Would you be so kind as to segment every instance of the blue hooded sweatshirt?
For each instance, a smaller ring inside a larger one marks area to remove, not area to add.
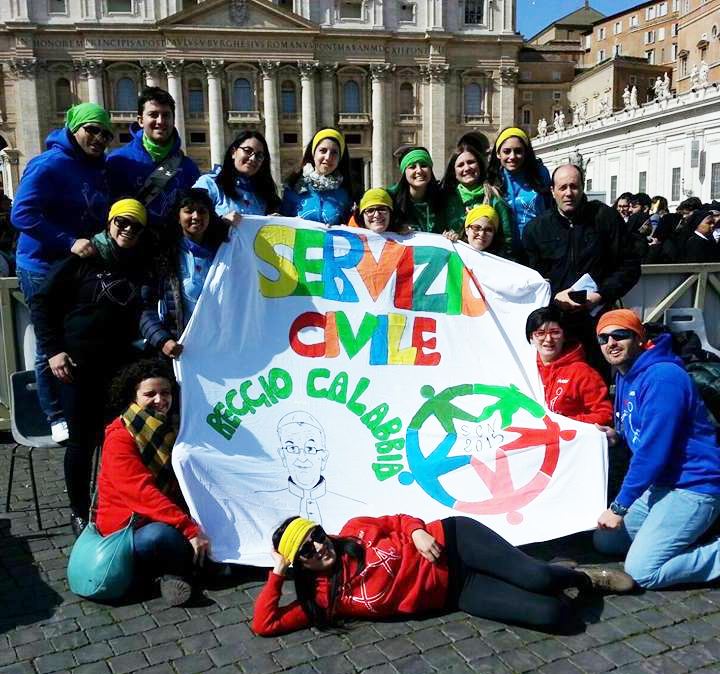
[[[282,215],[291,217],[295,216],[321,223],[327,226],[341,225],[346,224],[349,218],[352,204],[352,200],[346,189],[341,186],[332,189],[320,191],[309,185],[301,194],[294,188],[286,186],[283,195],[280,211]]]
[[[72,138],[66,127],[50,132],[46,140],[47,150],[29,161],[18,187],[11,211],[11,223],[20,232],[16,255],[17,268],[37,274],[46,274],[54,263],[70,254],[70,249],[77,238],[90,238],[105,228],[109,209],[109,191],[107,182],[105,158],[93,158],[86,154]]]
[[[616,502],[627,508],[650,486],[681,489],[708,494],[720,494],[720,449],[704,403],[681,361],[671,350],[671,335],[662,333],[654,342],[654,346],[639,355],[625,375],[618,374],[616,378],[615,417],[616,430],[623,435],[633,455]]]
[[[133,123],[129,129],[134,139],[126,145],[111,152],[107,159],[108,175],[113,201],[128,196],[135,196],[143,186],[147,178],[155,169],[159,162],[155,162],[145,149],[142,142],[143,130],[137,123]],[[191,188],[199,177],[200,173],[194,161],[188,157],[184,156],[176,173],[161,192],[146,206],[150,226],[163,225],[180,191]],[[174,144],[169,156],[181,151],[179,134],[174,129],[173,134]]]
[[[253,180],[239,175],[235,181],[235,194],[230,196],[224,193],[215,180],[221,169],[217,168],[214,172],[202,175],[193,186],[196,188],[205,189],[209,194],[215,206],[215,211],[218,216],[224,216],[233,211],[241,214],[254,215],[267,215],[267,207],[264,199],[258,195],[254,187]]]

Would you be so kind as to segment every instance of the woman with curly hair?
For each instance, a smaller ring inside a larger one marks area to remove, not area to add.
[[[222,165],[217,172],[200,176],[193,187],[203,189],[207,191],[213,203],[215,213],[219,216],[225,216],[231,213],[255,215],[267,215],[278,211],[280,202],[271,172],[271,160],[266,140],[260,132],[252,130],[245,130],[237,136],[226,151]]]
[[[177,341],[187,325],[198,300],[208,273],[220,244],[228,239],[229,225],[226,220],[215,215],[212,200],[205,189],[192,188],[179,196],[168,222],[176,222],[174,230],[168,226],[167,230],[174,233],[163,254],[159,257],[154,281],[142,287],[143,309],[140,320],[140,330],[144,338],[156,349],[172,359],[181,355],[183,347]]]
[[[442,233],[446,229],[443,215],[442,196],[439,184],[433,172],[433,160],[425,147],[409,147],[400,158],[401,177],[398,183],[389,187],[387,191],[392,196],[394,205],[393,214],[398,225],[407,227],[416,231]]]
[[[466,517],[451,517],[426,524],[418,518],[401,515],[353,518],[344,525],[338,536],[329,536],[317,523],[298,517],[290,517],[272,535],[274,567],[255,604],[251,628],[259,635],[270,636],[314,625],[322,628],[336,624],[343,618],[385,619],[395,617],[415,618],[429,612],[461,610],[475,616],[560,632],[574,632],[582,625],[564,590],[571,588],[617,592],[629,591],[635,584],[623,571],[599,567],[569,568],[534,559],[510,544],[483,524]],[[294,572],[296,600],[281,607],[282,586],[291,566]]]
[[[124,528],[133,517],[134,569],[137,581],[159,580],[161,594],[169,605],[177,606],[189,601],[193,590],[195,567],[203,564],[210,544],[199,525],[189,515],[171,464],[172,452],[179,425],[178,417],[171,413],[176,392],[176,383],[172,372],[164,363],[154,360],[142,360],[128,367],[116,378],[111,389],[112,404],[120,415],[106,427],[97,485],[97,504],[96,525],[100,534],[106,536]]]
[[[548,171],[541,160],[537,159],[527,134],[521,129],[509,126],[498,134],[488,168],[488,182],[499,189],[513,216],[511,246],[514,259],[521,261],[526,259],[522,244],[522,234],[528,222],[551,207],[552,201],[550,193],[551,180]]]
[[[282,216],[299,217],[329,226],[338,225],[347,223],[354,200],[354,194],[350,172],[350,159],[344,136],[337,129],[327,128],[317,132],[306,148],[302,160],[301,167],[290,175],[285,185],[281,209]]]

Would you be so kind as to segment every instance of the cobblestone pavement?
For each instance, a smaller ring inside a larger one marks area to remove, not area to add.
[[[248,625],[254,599],[266,574],[257,570],[242,570],[223,588],[206,591],[207,600],[189,608],[166,608],[158,597],[140,599],[118,606],[100,605],[72,596],[65,582],[66,559],[73,540],[67,521],[60,451],[37,451],[35,461],[45,530],[37,531],[26,462],[18,462],[10,513],[0,514],[0,674],[43,674],[53,672],[120,674],[128,672],[192,674],[199,672],[266,673],[284,671],[300,674],[357,672],[429,674],[433,672],[538,672],[560,674],[605,672],[674,674],[684,672],[720,672],[720,589],[710,588],[657,592],[601,599],[586,608],[587,630],[577,636],[559,637],[470,617],[461,613],[423,620],[386,623],[354,623],[346,631],[325,633],[307,629],[284,637],[265,639],[253,636]],[[564,540],[562,550],[580,561],[601,562],[591,551],[587,534]],[[547,558],[558,552],[558,545],[532,546],[532,553]],[[0,452],[0,473],[3,477],[2,500],[9,462],[9,449]]]

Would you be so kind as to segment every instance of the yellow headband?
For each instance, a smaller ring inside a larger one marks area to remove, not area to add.
[[[292,563],[296,556],[303,541],[309,532],[318,525],[312,521],[298,517],[290,522],[283,533],[278,546],[278,552]]]
[[[343,136],[339,131],[329,128],[325,128],[316,133],[312,140],[311,148],[313,153],[314,153],[319,143],[325,139],[332,139],[340,146],[340,155],[342,156],[345,150],[345,141]]]
[[[383,205],[392,210],[393,206],[392,199],[386,190],[379,188],[373,188],[366,191],[361,200],[359,208],[362,213],[367,207]]]
[[[147,215],[146,210],[143,204],[137,200],[132,198],[126,198],[118,201],[113,204],[109,212],[108,221],[118,216],[128,216],[132,217],[144,226],[147,226]]]
[[[522,129],[515,127],[511,127],[501,132],[497,138],[495,144],[495,151],[499,150],[503,142],[509,138],[513,137],[517,137],[522,140],[525,145],[529,146],[530,143],[527,134]]]
[[[483,217],[486,217],[497,229],[499,222],[499,218],[495,209],[488,204],[479,204],[474,207],[467,213],[465,221],[465,227],[467,227],[474,222]]]

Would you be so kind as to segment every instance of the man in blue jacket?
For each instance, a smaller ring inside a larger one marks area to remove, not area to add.
[[[682,583],[704,582],[720,577],[720,543],[718,539],[697,543],[720,513],[720,449],[704,403],[681,361],[671,350],[671,335],[662,334],[652,342],[646,342],[643,325],[633,311],[622,309],[605,313],[598,322],[597,334],[601,349],[608,363],[617,367],[615,409],[615,430],[603,426],[611,446],[623,438],[632,452],[632,459],[618,495],[608,509],[601,514],[594,537],[595,546],[601,551],[612,554],[626,554],[625,570],[643,588],[660,588]]]
[[[11,224],[20,232],[16,252],[17,276],[28,306],[32,307],[33,297],[45,280],[52,265],[72,253],[84,257],[97,254],[90,238],[105,228],[109,207],[109,199],[104,151],[113,136],[109,114],[101,107],[92,103],[82,103],[67,110],[65,126],[50,133],[46,141],[47,150],[29,161],[19,184],[11,212]],[[55,388],[55,381],[48,364],[47,355],[37,349],[35,366],[40,405],[50,421],[53,439],[60,442],[68,439],[67,428]]]
[[[200,174],[196,164],[182,152],[180,138],[174,126],[175,102],[169,93],[157,87],[148,87],[142,91],[138,101],[138,119],[130,128],[133,139],[126,145],[110,153],[107,161],[109,182],[113,200],[124,197],[133,197],[145,204],[148,214],[148,227],[157,234],[166,225],[165,220],[180,192],[193,186]]]

